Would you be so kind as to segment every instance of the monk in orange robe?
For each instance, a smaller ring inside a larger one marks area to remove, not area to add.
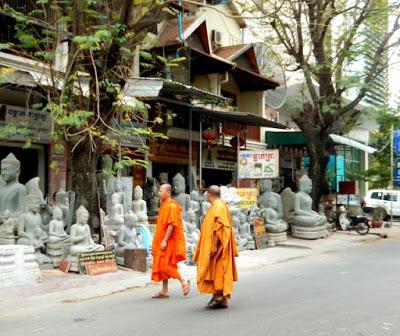
[[[190,288],[190,282],[182,278],[178,271],[177,263],[186,259],[186,245],[183,228],[182,213],[182,209],[176,201],[171,199],[172,186],[168,184],[164,184],[160,186],[158,194],[162,202],[159,211],[157,219],[157,225],[152,244],[153,265],[151,279],[157,282],[162,281],[162,290],[153,296],[153,298],[169,298],[168,285],[168,278],[178,279],[182,286],[183,294],[188,295]]]
[[[227,206],[224,201],[220,199],[220,187],[213,185],[208,188],[207,195],[208,200],[211,204],[204,218],[201,228],[201,232],[199,240],[193,259],[197,264],[197,283],[200,293],[212,293],[213,297],[206,307],[211,308],[228,308],[228,300],[233,290],[233,282],[238,280],[237,270],[234,257],[238,255],[236,243],[234,236],[231,217]]]

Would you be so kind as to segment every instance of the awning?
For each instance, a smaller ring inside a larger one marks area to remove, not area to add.
[[[197,116],[201,117],[203,121],[213,121],[233,123],[237,123],[243,125],[249,126],[270,127],[270,128],[287,129],[285,125],[274,122],[263,117],[258,115],[247,112],[229,112],[225,111],[213,110],[198,106],[188,103],[168,98],[162,97],[157,97],[157,100],[164,102],[174,110],[174,112],[185,114],[188,114],[190,110],[193,112],[193,116]]]
[[[361,143],[349,138],[342,136],[334,134],[330,134],[329,136],[335,144],[336,143],[337,143],[349,146],[360,150],[365,152],[369,154],[373,154],[376,150],[376,149],[367,145]]]
[[[305,144],[305,140],[303,132],[276,132],[266,131],[265,135],[266,143],[270,145],[296,145]],[[367,145],[361,143],[350,138],[334,134],[330,134],[327,140],[328,142],[332,142],[338,144],[346,145],[360,150],[370,154],[375,153],[376,149]]]

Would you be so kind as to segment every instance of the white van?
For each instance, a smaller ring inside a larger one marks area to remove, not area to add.
[[[369,212],[379,207],[384,219],[393,212],[393,216],[400,216],[400,190],[373,189],[368,191],[364,199],[364,201],[362,204],[364,212]]]

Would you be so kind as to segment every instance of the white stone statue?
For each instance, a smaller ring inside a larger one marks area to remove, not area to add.
[[[132,209],[133,213],[137,216],[139,223],[148,222],[147,210],[147,206],[146,201],[143,200],[143,190],[140,186],[136,186],[134,189],[134,198],[132,202]]]
[[[36,259],[39,264],[39,265],[52,263],[51,259],[46,255],[41,252],[45,249],[45,246],[43,238],[43,231],[39,228],[35,228],[32,233],[31,241],[31,245],[32,245],[35,251],[35,255]]]
[[[56,206],[60,208],[62,212],[62,219],[64,223],[64,227],[66,231],[66,232],[70,232],[70,228],[72,223],[72,218],[70,208],[70,203],[69,199],[68,194],[63,188],[60,188],[56,194],[55,197],[56,202]]]
[[[1,175],[2,183],[0,183],[0,222],[4,216],[4,212],[7,208],[10,212],[12,217],[17,217],[24,211],[26,194],[26,190],[24,186],[18,180],[20,172],[20,161],[14,156],[11,152],[7,157],[1,160]]]
[[[187,212],[190,206],[190,197],[189,195],[185,193],[186,186],[184,177],[179,173],[178,173],[173,177],[172,181],[173,195],[173,199],[174,199],[181,205],[183,213],[184,214]]]
[[[195,222],[195,217],[193,212],[189,211],[187,214],[187,220],[183,222],[185,226],[185,233],[187,252],[187,260],[189,264],[191,264],[192,258],[200,236],[200,231],[199,231]]]
[[[109,225],[115,225],[119,226],[124,224],[124,211],[123,206],[120,202],[120,198],[118,194],[119,193],[114,193],[111,198],[111,199],[110,213],[109,214],[105,216],[105,222]]]
[[[70,239],[69,235],[65,232],[64,227],[65,224],[63,220],[63,213],[60,207],[56,206],[53,210],[53,218],[50,222],[49,227],[49,234],[48,243],[54,244],[65,243],[69,242],[71,240]]]
[[[74,256],[78,256],[80,253],[98,251],[104,251],[104,246],[97,244],[93,241],[88,223],[89,218],[89,214],[85,207],[80,206],[76,212],[77,223],[73,224],[71,228],[71,240],[72,244],[70,250],[70,255]]]

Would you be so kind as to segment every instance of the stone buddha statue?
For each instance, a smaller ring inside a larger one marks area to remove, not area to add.
[[[281,215],[278,211],[279,211],[279,207],[278,198],[272,196],[269,200],[269,207],[263,209],[264,220],[265,224],[265,228],[268,233],[277,233],[286,232],[288,227],[288,225],[283,219]]]
[[[40,210],[40,199],[35,195],[29,194],[26,198],[27,208],[28,210],[19,216],[18,230],[18,234],[19,238],[17,242],[18,245],[28,245],[33,246],[33,240],[38,238],[34,238],[34,232],[36,229],[36,236],[38,235],[37,233],[40,229],[41,234],[40,237],[42,239],[43,243],[47,242],[48,237],[47,233],[43,229],[43,225],[42,218],[39,212]]]
[[[98,251],[104,251],[104,246],[95,243],[91,236],[90,228],[88,224],[89,217],[89,213],[84,206],[80,206],[76,212],[77,223],[73,224],[71,228],[71,236],[70,236],[72,244],[70,250],[70,255],[74,256],[78,256],[80,253]]]
[[[309,194],[311,193],[312,187],[312,181],[307,175],[303,175],[299,180],[299,187],[300,191],[295,194],[294,210],[294,214],[292,226],[292,235],[295,237],[309,239],[314,239],[328,236],[327,226],[328,228],[326,217],[322,216],[317,212],[312,209],[312,199]]]
[[[31,242],[31,246],[33,246],[35,253],[36,260],[39,264],[39,265],[52,263],[51,259],[46,255],[41,252],[45,249],[45,244],[43,240],[43,231],[39,228],[35,228],[32,233]]]
[[[258,204],[260,208],[271,208],[271,207],[270,203],[273,198],[277,201],[274,203],[278,205],[274,208],[280,217],[283,217],[283,212],[282,201],[280,195],[272,191],[273,184],[272,180],[268,179],[261,179],[260,182],[260,195],[258,200]]]
[[[16,243],[15,228],[16,230],[15,223],[16,219],[15,218],[11,218],[11,212],[7,209],[4,211],[2,224],[0,224],[0,245],[13,245]]]
[[[110,213],[105,217],[105,221],[108,225],[119,226],[124,224],[124,210],[122,205],[120,202],[120,198],[118,194],[119,193],[114,193],[111,198],[111,200]]]
[[[160,199],[158,195],[158,190],[160,185],[157,179],[156,179],[152,177],[147,177],[146,182],[144,189],[144,199],[146,202],[148,211],[147,213],[149,217],[156,217],[157,215],[160,204]]]
[[[246,244],[247,246],[248,240],[248,239],[244,237],[241,237],[240,231],[240,227],[241,223],[239,217],[239,212],[240,212],[239,208],[235,207],[229,207],[229,211],[231,215],[232,219],[232,224],[235,236],[236,241],[239,251],[242,251],[247,249]]]
[[[141,243],[136,230],[137,218],[136,214],[131,211],[126,216],[125,224],[120,228],[118,235],[116,250],[116,255],[120,258],[124,258],[124,254],[126,249],[141,248]]]
[[[199,240],[200,232],[197,227],[197,225],[195,221],[196,219],[194,213],[195,212],[189,211],[187,214],[187,218],[184,222],[185,232],[186,243],[187,253],[187,259],[190,264],[192,260],[192,259],[198,240]]]
[[[64,227],[65,224],[63,220],[63,213],[60,207],[56,206],[53,210],[53,218],[50,222],[49,227],[49,234],[48,243],[54,244],[65,243],[69,242],[71,240],[70,239],[69,235],[65,232]]]
[[[19,183],[18,179],[20,172],[20,162],[11,152],[7,157],[1,160],[1,175],[2,183],[0,183],[0,222],[3,217],[4,212],[7,208],[10,212],[10,217],[17,217],[23,212],[25,204],[26,192],[25,186]]]
[[[255,241],[251,231],[251,227],[249,223],[247,221],[247,217],[245,213],[241,211],[238,212],[239,222],[240,220],[239,228],[239,232],[241,239],[245,239],[247,240],[246,247],[248,249],[254,249],[255,247]]]
[[[148,222],[147,210],[147,206],[146,201],[143,200],[143,190],[140,186],[136,186],[134,189],[134,195],[132,203],[132,209],[133,213],[137,216],[138,220],[140,223],[144,222]]]
[[[172,178],[173,197],[181,206],[184,214],[186,213],[190,206],[190,197],[189,195],[185,193],[186,186],[185,182],[185,178],[179,173],[178,173]]]
[[[62,212],[62,219],[64,223],[64,227],[66,230],[66,232],[70,232],[70,228],[72,223],[72,218],[70,210],[70,205],[68,193],[62,188],[60,188],[56,194],[55,197],[56,205]]]

